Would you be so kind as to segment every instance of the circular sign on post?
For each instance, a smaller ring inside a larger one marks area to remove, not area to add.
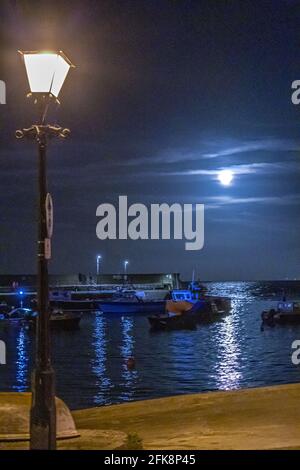
[[[45,204],[46,210],[46,221],[47,233],[49,240],[52,236],[53,232],[53,205],[52,198],[50,193],[47,193]]]

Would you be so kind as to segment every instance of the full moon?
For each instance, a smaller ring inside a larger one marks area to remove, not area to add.
[[[231,183],[233,179],[233,172],[230,170],[221,170],[218,174],[218,179],[221,184],[225,186],[229,186]]]

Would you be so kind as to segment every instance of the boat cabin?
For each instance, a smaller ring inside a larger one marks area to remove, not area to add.
[[[193,295],[191,291],[189,290],[177,289],[179,290],[173,290],[171,294],[172,296],[172,300],[175,301],[185,301],[192,302],[193,298]]]
[[[300,313],[300,306],[298,302],[286,302],[283,301],[279,302],[277,307],[278,311],[282,312],[283,313]]]

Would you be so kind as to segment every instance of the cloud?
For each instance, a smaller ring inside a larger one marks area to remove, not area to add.
[[[290,194],[282,196],[272,196],[250,197],[243,197],[221,196],[212,196],[204,198],[205,208],[214,209],[229,205],[256,204],[273,204],[283,206],[285,205],[298,204],[300,203],[300,195],[296,194]]]
[[[178,171],[170,173],[173,175],[188,175],[192,176],[196,175],[213,176],[217,176],[219,172],[225,169],[230,170],[236,175],[250,174],[252,173],[265,172],[271,170],[277,170],[280,165],[281,168],[281,165],[272,163],[262,162],[260,163],[256,163],[236,165],[222,167],[215,169],[194,169]]]
[[[157,172],[150,172],[154,175],[159,176],[208,176],[217,177],[220,171],[225,169],[230,170],[236,175],[263,174],[275,173],[282,172],[289,172],[292,170],[299,170],[299,164],[296,162],[287,162],[282,162],[271,163],[267,162],[261,162],[237,165],[232,165],[220,167],[212,169],[207,169],[203,168],[199,169],[192,169],[173,171],[169,172],[157,170]],[[145,172],[144,174],[151,174]]]
[[[300,148],[300,143],[293,140],[285,139],[280,139],[271,137],[266,139],[259,139],[242,142],[237,145],[232,145],[225,148],[221,148],[214,152],[203,153],[203,158],[217,158],[222,157],[251,152],[264,151],[298,151]]]
[[[286,139],[271,137],[266,138],[249,140],[241,140],[224,138],[212,139],[202,139],[198,142],[193,144],[193,149],[176,149],[168,148],[154,155],[149,155],[141,157],[127,159],[122,162],[117,162],[122,165],[131,166],[142,164],[150,165],[155,163],[168,164],[207,159],[214,159],[240,155],[247,153],[255,153],[260,151],[267,152],[295,152],[300,150],[300,142],[292,139]]]

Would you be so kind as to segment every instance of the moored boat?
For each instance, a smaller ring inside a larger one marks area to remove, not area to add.
[[[148,318],[149,324],[150,322],[151,331],[164,331],[185,330],[195,330],[197,327],[196,319],[193,315],[189,315],[186,313],[179,315],[172,315],[165,313],[166,314],[149,316]]]
[[[204,297],[199,300],[198,298],[194,298],[193,293],[189,290],[175,290],[171,292],[172,300],[167,301],[166,306],[166,310],[169,312],[184,312],[189,311],[189,313],[195,315],[197,323],[205,323],[215,321],[221,318],[230,312],[231,306],[230,299],[218,297]]]
[[[191,303],[204,302],[203,306],[204,305],[208,306],[211,305],[212,310],[216,310],[220,313],[229,313],[231,309],[231,300],[229,297],[219,296],[215,296],[207,295],[206,290],[197,290],[194,288],[192,289],[175,289],[171,291],[171,299],[175,301],[186,301]]]
[[[82,313],[77,311],[55,311],[51,313],[50,320],[50,326],[53,328],[57,328],[66,330],[75,329],[79,328],[79,325],[82,317]]]
[[[98,306],[98,302],[93,299],[80,299],[76,300],[71,298],[71,293],[66,291],[54,291],[50,292],[49,303],[51,310],[69,311],[76,312],[81,312],[92,311],[97,310]],[[37,298],[31,300],[31,307],[35,310],[37,306]]]
[[[159,313],[163,313],[165,310],[165,301],[146,301],[135,299],[117,299],[111,302],[101,302],[99,305],[99,309],[104,313],[130,314],[136,314]]]
[[[99,301],[99,309],[104,313],[132,314],[163,313],[165,312],[165,300],[148,300],[145,295],[144,291],[140,291],[132,289],[128,289],[117,291],[111,300],[105,301]]]
[[[261,316],[263,325],[265,324],[269,326],[274,326],[277,324],[300,324],[300,305],[298,302],[288,301],[281,301],[277,303],[277,308],[272,308],[268,310],[263,311]]]
[[[98,309],[98,302],[97,302],[93,300],[50,300],[49,304],[52,309],[60,309],[64,311],[81,312],[83,312],[94,311]]]
[[[26,308],[14,308],[7,312],[1,312],[0,321],[1,319],[1,324],[6,324],[6,323],[19,325],[28,324],[31,322],[35,321],[36,311],[35,313],[32,309]]]
[[[35,327],[38,314],[37,312],[31,309],[25,308],[16,308],[7,313],[1,313],[0,318],[1,323],[8,324],[13,324],[23,326]],[[78,312],[53,311],[50,315],[50,321],[49,323],[51,328],[71,329],[78,328],[80,321],[82,317],[82,314]]]

